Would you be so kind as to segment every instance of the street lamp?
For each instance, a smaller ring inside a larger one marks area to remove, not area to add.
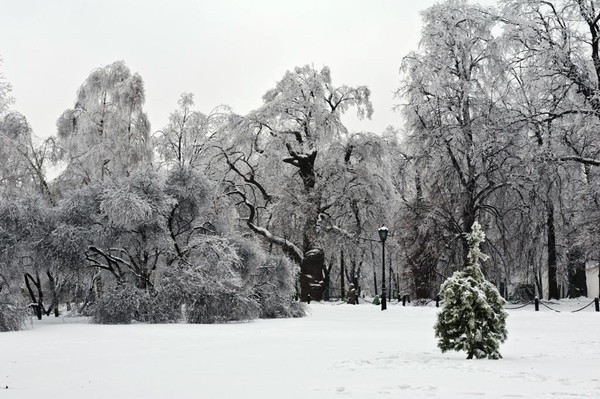
[[[387,227],[383,226],[378,229],[379,236],[382,244],[382,290],[381,307],[381,311],[386,310],[387,306],[386,299],[385,274],[385,242],[389,231]]]

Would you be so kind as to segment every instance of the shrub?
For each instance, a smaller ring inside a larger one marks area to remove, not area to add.
[[[254,291],[260,302],[260,318],[276,318],[303,317],[305,314],[305,306],[302,304],[293,300],[295,292],[295,276],[297,273],[297,267],[287,258],[283,256],[269,256],[265,263],[256,272],[254,284]]]
[[[260,308],[257,302],[253,298],[242,296],[238,292],[233,291],[229,292],[213,292],[208,295],[200,292],[188,297],[184,309],[185,318],[190,323],[199,323],[204,324],[221,323],[231,321],[241,321],[250,320],[258,317]]]
[[[136,313],[135,319],[141,322],[145,322],[154,324],[163,323],[171,323],[181,321],[182,315],[181,306],[169,300],[169,298],[160,293],[153,293],[146,291],[141,291],[140,296],[140,305]]]
[[[92,323],[105,324],[129,324],[134,319],[136,312],[139,307],[140,301],[137,291],[133,286],[126,284],[122,284],[107,290],[96,301],[91,307],[90,311]]]
[[[15,301],[7,295],[0,295],[0,332],[15,331],[22,329],[28,316],[27,307],[22,304]]]
[[[231,321],[250,320],[258,317],[260,307],[256,299],[241,277],[241,261],[233,245],[226,238],[215,236],[203,236],[193,243],[194,247],[193,256],[190,261],[180,261],[163,271],[160,277],[160,284],[157,288],[163,297],[170,303],[179,305],[183,307],[184,318],[191,323],[215,323]]]
[[[159,294],[139,289],[130,284],[121,284],[106,291],[93,305],[90,312],[93,323],[104,324],[129,324],[134,320],[142,322],[155,323],[164,323],[178,321],[181,317],[181,308]]]

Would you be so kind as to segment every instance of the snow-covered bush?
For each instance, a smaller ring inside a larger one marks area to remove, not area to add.
[[[140,290],[140,300],[136,315],[135,316],[135,320],[142,322],[153,323],[171,323],[180,321],[182,317],[181,305],[178,304],[171,301],[161,293],[151,292],[144,290]]]
[[[212,235],[206,235],[197,238],[196,242],[190,244],[190,253],[189,260],[184,259],[165,269],[159,279],[160,284],[157,288],[163,297],[171,303],[183,306],[185,320],[190,323],[215,323],[239,320],[251,320],[258,316],[260,307],[252,293],[240,276],[241,262],[233,245],[225,238]]]
[[[135,288],[129,285],[122,284],[107,290],[95,302],[91,309],[92,322],[100,324],[129,324],[134,318],[139,305],[139,297]]]
[[[7,295],[0,294],[0,332],[15,331],[19,330],[23,327],[28,315],[27,308],[21,303],[15,301],[14,298]]]
[[[261,308],[260,318],[274,318],[303,317],[305,314],[305,304],[292,300],[295,293],[295,276],[298,272],[297,267],[287,258],[283,256],[269,256],[265,263],[257,269],[254,285],[254,291],[259,299]]]
[[[438,340],[438,347],[444,352],[451,350],[467,352],[467,359],[487,357],[493,359],[501,358],[498,346],[507,338],[506,321],[507,314],[504,308],[505,301],[494,286],[484,278],[479,261],[485,261],[488,257],[480,251],[479,246],[485,239],[485,235],[476,221],[472,227],[472,231],[467,237],[470,249],[468,255],[467,263],[464,270],[456,272],[442,284],[440,292],[444,301],[444,307],[437,317],[437,321],[434,327],[436,336]]]
[[[241,295],[235,290],[219,290],[210,294],[204,293],[196,293],[190,296],[185,308],[185,318],[190,323],[206,324],[245,320],[250,320],[257,317],[259,308],[258,304],[250,297]]]
[[[158,294],[137,288],[131,284],[120,284],[109,289],[99,298],[95,302],[90,311],[93,323],[104,324],[129,324],[134,320],[142,322],[155,323],[164,323],[178,321],[181,317],[181,312],[180,307]]]

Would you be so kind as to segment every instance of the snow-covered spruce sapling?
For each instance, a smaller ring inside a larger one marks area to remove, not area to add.
[[[437,316],[435,327],[435,335],[438,339],[438,347],[444,352],[451,350],[467,352],[467,359],[478,358],[485,358],[496,359],[500,358],[499,345],[506,340],[507,335],[506,324],[507,313],[504,309],[505,300],[501,297],[497,289],[485,279],[480,267],[480,261],[485,261],[488,257],[480,251],[479,245],[485,240],[485,235],[478,222],[474,222],[471,233],[467,235],[469,250],[467,261],[464,270],[456,272],[442,284],[440,292],[444,300],[444,307]]]

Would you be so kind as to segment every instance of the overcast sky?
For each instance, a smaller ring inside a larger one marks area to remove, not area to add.
[[[307,64],[330,67],[334,84],[367,85],[371,90],[375,112],[371,121],[361,122],[349,117],[346,122],[351,131],[368,131],[379,133],[389,125],[401,127],[400,116],[391,110],[396,102],[392,95],[398,85],[401,60],[409,51],[417,49],[421,29],[419,11],[437,2],[432,0],[162,0],[23,0],[4,3],[0,15],[0,57],[4,60],[1,69],[13,88],[14,108],[26,116],[38,136],[46,137],[56,133],[55,122],[64,110],[73,107],[77,90],[92,70],[122,59],[132,71],[140,74],[145,81],[147,110],[154,132],[164,127],[182,92],[191,92],[195,94],[196,109],[206,113],[216,106],[226,103],[239,113],[245,113],[260,106],[262,95],[276,83],[288,69]],[[494,0],[481,0],[481,4],[494,4]]]

